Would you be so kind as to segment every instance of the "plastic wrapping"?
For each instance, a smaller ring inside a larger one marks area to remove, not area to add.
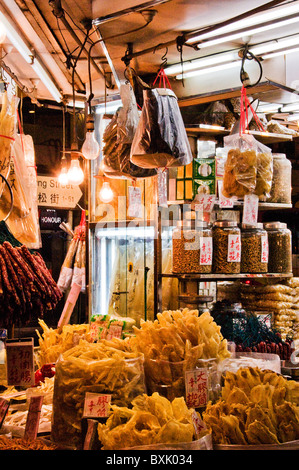
[[[139,115],[136,101],[131,84],[122,84],[120,88],[120,93],[123,105],[115,114],[106,128],[104,133],[103,138],[105,144],[103,150],[104,158],[101,164],[101,169],[107,177],[116,178],[144,178],[156,175],[156,170],[149,170],[143,169],[133,164],[130,160],[131,145],[139,122]]]
[[[158,444],[139,446],[128,448],[125,450],[150,450],[148,451],[155,450],[175,450],[173,451],[182,450],[186,451],[191,450],[213,450],[212,439],[211,434],[208,434],[200,438],[191,442],[174,443],[164,444]]]
[[[229,198],[235,196],[242,199],[246,194],[255,194],[261,198],[269,198],[271,189],[273,172],[273,160],[271,150],[267,147],[256,140],[252,135],[246,134],[234,134],[224,138],[224,144],[225,148],[228,152],[224,170],[222,191],[224,196]]]
[[[76,346],[63,354],[56,363],[56,370],[54,386],[52,432],[52,439],[58,443],[72,443],[75,447],[79,447],[81,442],[81,422],[83,415],[85,392],[111,395],[111,404],[119,406],[129,406],[135,397],[145,392],[144,381],[143,355],[137,356],[114,341],[104,341],[97,343],[89,343],[82,341]]]
[[[292,197],[291,199],[292,189],[292,168],[291,161],[287,159],[285,154],[273,154],[273,177],[271,190],[270,195],[268,202],[290,204],[292,203]]]
[[[142,168],[154,168],[177,167],[187,165],[192,162],[193,158],[186,132],[183,120],[181,115],[176,96],[172,90],[168,89],[160,89],[143,90],[144,102],[140,119],[132,144],[130,158],[133,163]]]

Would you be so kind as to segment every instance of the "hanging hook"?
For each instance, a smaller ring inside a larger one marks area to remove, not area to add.
[[[167,66],[167,60],[168,48],[166,45],[166,49],[165,52],[161,58],[162,63],[161,61],[160,69],[165,68],[166,64]],[[160,45],[161,47],[161,44],[159,44],[154,48],[153,53],[154,54],[155,54],[157,49],[158,49]]]

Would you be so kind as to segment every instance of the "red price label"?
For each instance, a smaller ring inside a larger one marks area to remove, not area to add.
[[[261,262],[264,263],[268,263],[269,250],[268,241],[268,235],[266,234],[261,237]]]
[[[110,409],[111,395],[100,394],[94,393],[86,393],[85,398],[83,416],[89,418],[103,418],[108,417],[109,409]]]
[[[234,235],[230,234],[229,236],[228,234],[228,252],[227,261],[230,262],[240,262],[241,258],[241,244],[240,235]]]
[[[200,237],[200,265],[212,265],[212,237]]]
[[[186,404],[190,408],[197,408],[203,406],[207,404],[208,396],[208,376],[207,369],[195,369],[197,370],[186,371],[185,376]]]

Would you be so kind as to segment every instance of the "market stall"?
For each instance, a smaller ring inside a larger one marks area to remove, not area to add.
[[[13,6],[0,1],[0,20],[7,30],[7,39],[2,39],[0,71],[5,88],[0,88],[0,215],[0,450],[94,451],[101,457],[107,451],[188,452],[203,450],[299,450],[299,300],[297,186],[299,126],[292,113],[298,103],[291,59],[296,61],[296,30],[290,45],[283,28],[295,28],[299,17],[299,2],[254,2],[250,11],[246,2],[228,2],[227,17],[213,1],[202,17],[193,1],[156,0],[118,11],[106,2],[83,2],[81,12],[68,2],[51,1],[47,9],[38,1]],[[29,49],[17,47],[21,27],[14,29],[13,20],[21,20],[32,45]],[[12,63],[20,63],[28,55],[22,81]],[[12,62],[9,45],[16,49],[17,59]],[[41,208],[47,213],[42,231]],[[37,74],[30,87],[27,76]],[[180,24],[183,8],[187,24]],[[58,217],[60,211],[67,211],[67,217]],[[162,41],[152,45],[156,34]],[[63,251],[57,247],[63,239]]]

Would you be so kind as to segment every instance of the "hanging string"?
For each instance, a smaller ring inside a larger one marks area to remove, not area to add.
[[[262,123],[258,117],[249,100],[247,96],[247,93],[246,88],[243,84],[241,91],[241,100],[240,121],[240,129],[239,131],[240,135],[246,133],[249,129],[248,130],[249,125],[248,114],[248,109],[250,109],[252,113],[254,119],[257,124],[260,131],[261,132],[266,132],[265,128],[264,128]]]

